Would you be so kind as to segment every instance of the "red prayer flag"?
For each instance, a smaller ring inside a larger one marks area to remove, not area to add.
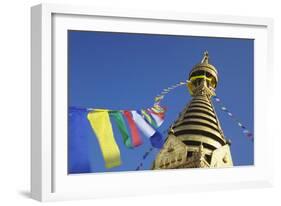
[[[132,116],[131,112],[127,111],[124,111],[124,115],[127,120],[127,122],[128,122],[131,133],[132,141],[133,146],[136,147],[142,144],[142,142],[139,132],[135,123],[132,117]]]

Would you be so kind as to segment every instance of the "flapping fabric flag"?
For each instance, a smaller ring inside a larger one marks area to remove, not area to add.
[[[140,112],[143,116],[146,121],[155,128],[157,128],[157,125],[155,121],[154,120],[146,110],[141,110],[141,112]]]
[[[152,137],[150,137],[150,140],[151,144],[153,147],[161,149],[163,146],[164,142],[163,137],[160,132],[159,133],[156,129],[156,131]]]
[[[142,116],[135,111],[131,111],[133,120],[134,120],[137,126],[142,132],[146,137],[151,137],[156,132],[155,129],[152,128],[142,117]]]
[[[163,114],[163,112],[161,112],[155,108],[153,106],[151,109],[153,112],[154,113],[158,115],[161,114]]]
[[[162,112],[161,110],[161,112],[153,107],[152,108],[151,107],[149,111],[151,111],[149,112],[155,114],[160,117],[160,118],[164,120],[165,114],[165,112]]]
[[[127,148],[132,148],[132,144],[130,139],[129,132],[128,132],[126,124],[124,119],[123,116],[120,111],[111,111],[110,114],[114,119],[120,132],[122,136],[123,140],[124,143]]]
[[[139,113],[135,111],[131,111],[133,118],[133,119],[138,127],[142,132],[145,136],[149,138],[152,146],[158,148],[162,148],[163,144],[163,140],[162,135],[148,124]]]
[[[215,100],[218,102],[220,102],[220,99],[217,97],[215,97]]]
[[[69,125],[68,130],[68,172],[70,174],[83,173],[87,173],[91,172],[94,167],[95,162],[93,160],[92,154],[89,149],[94,144],[92,140],[93,136],[89,123],[87,120],[87,116],[88,112],[87,109],[83,109],[71,107],[68,111],[69,116],[68,121]]]
[[[136,125],[132,117],[132,115],[130,111],[124,111],[124,113],[123,113],[127,120],[128,124],[130,128],[132,140],[132,144],[135,148],[136,147],[142,144],[142,140],[141,139]]]
[[[152,106],[153,111],[155,111],[157,113],[165,113],[166,112],[166,108],[161,106],[158,104],[154,104],[153,108]]]
[[[155,102],[158,102],[164,98],[164,96],[162,95],[157,96],[155,98]]]
[[[92,128],[96,135],[100,146],[105,163],[106,168],[110,168],[119,166],[121,163],[120,152],[117,144],[114,138],[109,116],[108,112],[106,110],[102,111],[101,110],[97,111],[93,111],[88,113],[88,119],[92,127]]]
[[[163,116],[163,115],[158,114],[154,112],[150,109],[148,109],[149,112],[151,116],[152,116],[156,123],[157,127],[160,127],[164,121]]]

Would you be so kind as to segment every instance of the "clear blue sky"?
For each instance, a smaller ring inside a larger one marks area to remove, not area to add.
[[[201,61],[203,52],[208,49],[210,61],[217,69],[219,74],[219,81],[217,89],[217,94],[232,113],[253,132],[253,106],[253,56],[254,40],[246,39],[215,38],[184,36],[155,35],[99,32],[69,31],[68,36],[69,106],[117,109],[137,109],[152,106],[154,98],[162,89],[186,79],[192,67]],[[106,170],[98,143],[89,125],[84,127],[85,142],[80,145],[88,145],[86,149],[91,155],[91,172],[134,170],[140,162],[144,153],[150,146],[149,141],[143,136],[144,144],[133,150],[127,149],[122,143],[122,139],[115,125],[113,124],[114,133],[120,150],[123,164],[119,167]],[[224,113],[215,107],[225,134],[232,141],[231,150],[234,165],[252,165],[254,160],[253,143],[246,138],[239,127]],[[164,124],[160,127],[160,131],[164,132],[183,109],[191,98],[185,86],[183,86],[168,94],[163,102],[168,108],[167,116]],[[150,168],[157,152],[153,152],[144,163],[144,169]],[[72,157],[77,155],[72,152]],[[68,141],[72,141],[72,135]]]

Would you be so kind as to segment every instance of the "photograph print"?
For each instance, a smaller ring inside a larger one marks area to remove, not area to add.
[[[128,33],[69,30],[68,35],[68,174],[153,170],[196,168],[222,168],[254,165],[254,39],[173,35]]]

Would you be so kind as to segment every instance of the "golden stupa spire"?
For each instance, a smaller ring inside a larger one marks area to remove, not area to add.
[[[215,89],[218,82],[218,74],[216,68],[209,63],[209,55],[207,51],[204,54],[201,62],[193,67],[188,78],[189,79],[188,88],[192,96],[192,100],[187,105],[178,118],[170,127],[170,131],[163,147],[157,156],[152,167],[154,169],[181,168],[222,167],[232,166],[232,161],[230,151],[230,146],[224,135],[214,108],[211,98],[215,93]]]

